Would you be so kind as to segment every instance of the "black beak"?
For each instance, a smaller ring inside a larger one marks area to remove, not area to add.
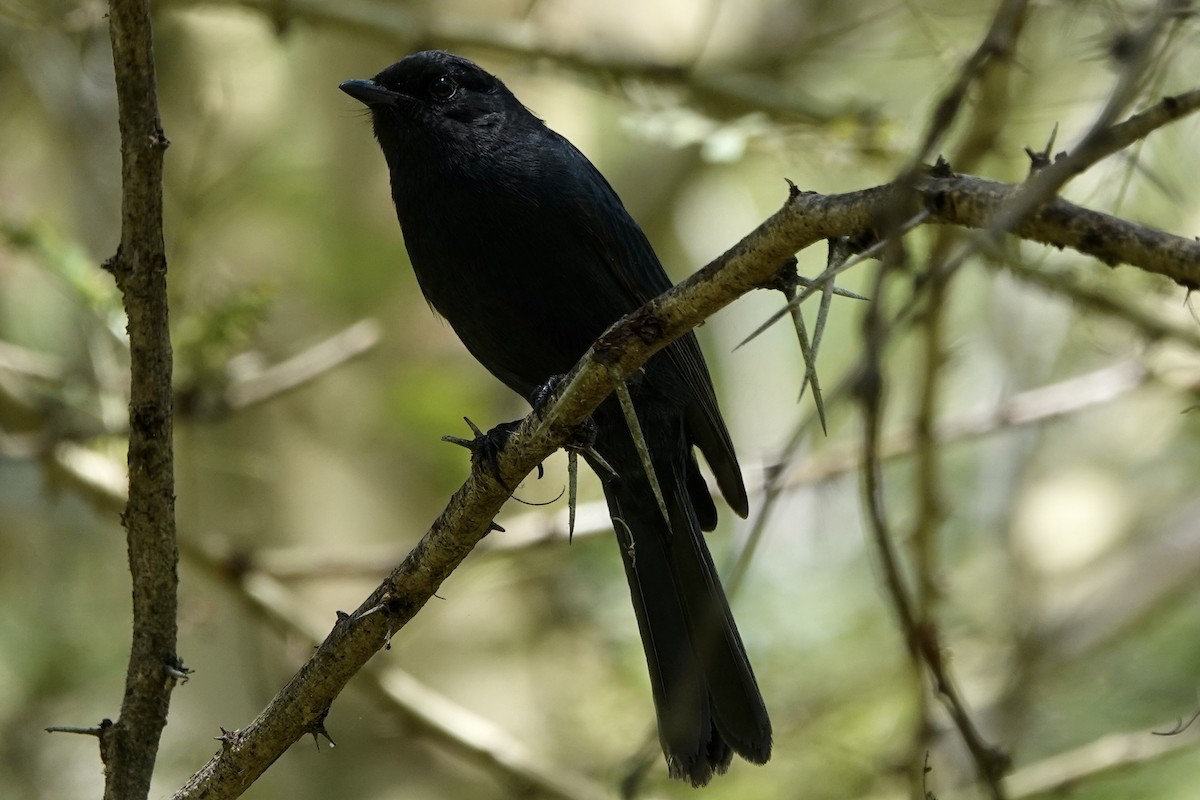
[[[386,88],[370,79],[357,79],[343,82],[338,86],[341,90],[369,107],[380,106],[388,106],[396,104],[404,95]]]

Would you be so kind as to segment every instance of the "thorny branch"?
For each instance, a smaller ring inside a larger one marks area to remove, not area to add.
[[[109,17],[118,104],[122,162],[122,218],[120,247],[104,266],[112,273],[121,292],[128,320],[131,371],[128,458],[129,500],[122,518],[126,529],[133,594],[133,636],[120,719],[114,724],[100,726],[100,748],[106,776],[105,799],[130,800],[147,796],[173,687],[186,672],[176,653],[177,566],[178,556],[175,535],[172,423],[172,355],[168,321],[166,265],[162,227],[162,160],[168,142],[159,122],[149,5],[145,0],[113,0]]]
[[[882,304],[887,283],[907,256],[899,234],[884,231],[891,244],[876,272],[873,296],[877,298],[863,318],[864,353],[855,386],[864,419],[863,493],[869,527],[878,549],[888,591],[911,655],[923,663],[974,761],[979,778],[995,800],[1006,797],[1001,778],[1010,766],[1008,756],[987,743],[979,732],[944,663],[937,628],[926,607],[931,596],[926,582],[933,579],[927,554],[939,520],[936,473],[937,467],[933,436],[938,375],[940,371],[939,319],[947,284],[963,263],[989,240],[1011,232],[1037,239],[1028,224],[1062,201],[1052,199],[1069,178],[1138,139],[1135,130],[1149,130],[1161,123],[1154,112],[1173,119],[1177,100],[1169,97],[1154,110],[1119,126],[1112,123],[1134,97],[1133,89],[1150,60],[1148,55],[1177,4],[1164,0],[1131,40],[1133,50],[1104,109],[1075,150],[1051,163],[1036,163],[1033,176],[986,213],[974,226],[984,229],[987,239],[978,239],[951,258],[935,250],[925,283],[926,373],[918,416],[917,440],[922,442],[918,487],[918,523],[914,532],[917,587],[915,598],[907,586],[886,511],[880,453],[883,410],[888,391],[884,355],[891,325]],[[961,94],[980,68],[975,57],[963,68],[957,87]],[[1093,254],[1110,264],[1122,260],[1111,251],[1107,256],[1093,250]],[[1128,238],[1115,236],[1104,243],[1118,248]],[[1012,6],[1020,14],[1021,2],[1003,5],[997,20]],[[1197,284],[1176,274],[1174,280],[1189,288]],[[932,130],[949,126],[935,114]],[[914,780],[910,785],[918,797],[920,783]],[[898,183],[907,183],[914,173],[909,171]],[[895,220],[904,212],[893,211],[889,218]],[[934,175],[948,171],[940,163]],[[943,101],[938,112],[951,106]],[[1080,239],[1076,249],[1088,247]],[[975,56],[986,51],[986,41]]]

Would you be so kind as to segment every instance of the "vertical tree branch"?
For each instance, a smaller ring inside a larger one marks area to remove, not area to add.
[[[167,141],[159,120],[148,0],[112,0],[109,14],[117,94],[122,158],[122,237],[116,254],[104,264],[116,280],[126,310],[131,364],[128,504],[122,518],[126,531],[132,587],[133,635],[119,722],[101,727],[101,755],[105,765],[106,800],[147,797],[161,733],[166,721],[171,691],[183,670],[176,655],[177,553],[175,534],[172,431],[172,352],[169,334],[165,255],[162,227],[162,163]]]
[[[916,517],[909,535],[914,579],[913,607],[917,629],[927,633],[935,647],[941,647],[939,608],[943,601],[938,556],[945,507],[942,492],[947,483],[940,463],[944,443],[938,435],[940,402],[946,376],[946,330],[952,277],[957,274],[952,255],[957,237],[954,229],[939,228],[929,250],[922,310],[919,316],[921,352],[913,433],[916,473],[914,491]],[[970,171],[993,149],[1011,109],[1009,80],[1017,46],[1029,14],[1028,4],[1020,0],[1002,2],[981,45],[961,73],[956,89],[961,95],[956,104],[971,111],[967,126],[950,158],[955,168]],[[918,718],[912,733],[912,750],[908,758],[911,797],[926,797],[928,759],[936,728],[930,696],[920,675],[914,692]],[[972,87],[978,96],[968,105],[964,100]],[[956,114],[948,114],[943,123],[946,128],[955,121]]]

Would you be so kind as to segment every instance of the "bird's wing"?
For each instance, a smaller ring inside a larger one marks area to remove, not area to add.
[[[592,245],[605,268],[628,298],[631,310],[670,289],[672,284],[644,233],[625,209],[618,196],[600,172],[563,137],[558,138],[574,157],[564,157],[565,168],[572,172],[570,184],[579,190],[571,195],[572,213],[565,216],[582,222],[584,236]],[[712,469],[722,493],[733,510],[744,518],[748,512],[748,502],[740,470],[729,434],[720,413],[709,373],[695,336],[690,333],[679,338],[664,351],[686,382],[692,400],[686,410],[686,421],[693,439]]]

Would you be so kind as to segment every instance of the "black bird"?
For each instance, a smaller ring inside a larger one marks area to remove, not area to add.
[[[523,106],[500,80],[464,58],[437,50],[411,54],[368,80],[348,80],[339,88],[371,109],[374,132],[389,166],[392,194],[408,253],[424,296],[451,325],[474,357],[503,383],[527,398],[570,368],[609,325],[672,286],[649,242],[606,180],[582,153]],[[715,527],[717,511],[697,465],[693,445],[704,454],[729,505],[744,518],[749,507],[740,471],[696,338],[688,333],[652,358],[630,388],[671,523],[664,519],[617,401],[610,397],[594,412],[595,449],[617,473],[603,487],[619,542],[649,668],[661,743],[671,776],[699,786],[726,770],[734,752],[755,764],[768,761],[772,744],[770,720],[701,531]]]

